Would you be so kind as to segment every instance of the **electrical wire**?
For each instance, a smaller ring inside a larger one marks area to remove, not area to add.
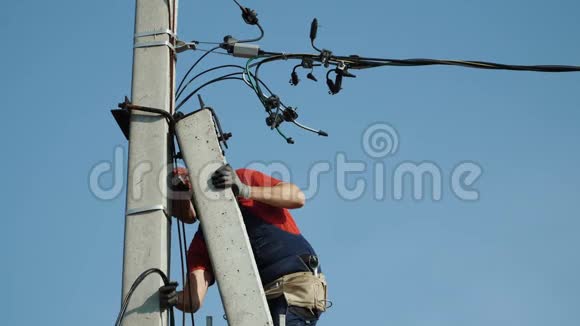
[[[181,235],[181,228],[182,222],[178,220],[177,225],[178,237],[180,256],[180,263],[181,263],[180,267],[182,282],[183,286],[185,287],[186,282],[185,273],[184,269],[185,269],[184,259],[183,252],[183,247],[180,235]],[[182,325],[185,326],[185,312],[183,309],[182,314]]]
[[[158,274],[162,279],[165,285],[169,285],[169,280],[167,276],[164,272],[157,268],[150,268],[139,275],[136,279],[132,285],[123,301],[121,309],[119,314],[116,320],[115,326],[120,326],[125,316],[131,298],[134,292],[143,281],[146,277],[152,274]],[[170,325],[174,326],[174,319],[173,310],[169,308],[170,320]]]
[[[190,270],[190,266],[188,257],[187,252],[185,249],[186,245],[187,247],[185,228],[185,224],[182,220],[177,223],[181,224],[181,234],[177,236],[181,237],[180,238],[180,243],[183,241],[183,249],[182,253],[186,254],[185,255],[185,260],[186,274],[189,279]],[[192,326],[195,326],[195,322],[192,303],[193,301],[191,290],[191,287],[187,289],[189,300],[189,307],[191,316]],[[189,281],[186,279],[183,284],[184,292],[186,289],[186,285]],[[181,251],[181,247],[182,248],[180,244],[180,249]],[[183,260],[182,263],[183,265]]]
[[[331,64],[342,63],[349,65],[349,68],[356,69],[361,69],[378,67],[383,66],[421,66],[438,65],[461,66],[471,68],[519,71],[546,72],[550,73],[571,72],[580,72],[580,66],[562,65],[516,65],[482,61],[456,60],[426,59],[423,58],[405,59],[374,58],[357,56],[330,56],[329,60]],[[289,54],[263,51],[260,53],[268,58],[263,60],[258,65],[265,63],[279,60],[296,59],[309,59],[320,62],[322,56],[310,54]]]
[[[191,92],[178,104],[176,108],[176,112],[188,101],[201,89],[214,83],[226,80],[240,80],[248,83],[244,77],[246,72],[242,66],[232,65],[225,65],[220,67],[230,66],[242,69],[242,72],[231,73],[213,79],[201,85],[197,88]],[[256,93],[256,89],[253,83],[257,80],[257,84],[261,85],[272,95],[273,93],[269,87],[265,83],[249,71],[248,76],[251,82],[248,86]],[[262,97],[259,96],[262,105],[264,100],[265,94],[264,96],[262,92]],[[207,72],[218,69],[218,66],[213,68],[209,68]],[[242,78],[232,76],[242,75]]]
[[[211,80],[203,84],[190,93],[177,105],[176,110],[177,111],[194,95],[200,90],[205,87],[214,83],[225,80],[242,80],[243,82],[243,78],[239,77],[230,77],[233,76],[240,75],[244,74],[241,72],[237,72],[239,73],[233,73],[222,76]]]
[[[231,56],[231,54],[227,52],[218,52],[214,50],[210,49],[208,49],[196,48],[196,51],[207,52],[211,52],[211,54],[215,54],[227,56]],[[214,44],[219,44],[220,46],[224,44],[225,43],[216,43]]]
[[[214,51],[220,48],[220,46],[216,46],[205,53],[198,58],[189,69],[184,76],[180,82],[177,88],[176,92],[179,93],[183,84],[193,69],[208,55]],[[176,108],[176,112],[177,110],[179,108]]]
[[[402,59],[378,58],[354,56],[330,56],[328,60],[332,63],[344,63],[353,69],[360,69],[384,66],[417,66],[440,65],[462,66],[472,68],[503,70],[522,71],[545,72],[553,73],[566,72],[580,72],[580,66],[562,65],[516,65],[482,61],[458,60],[424,59],[425,58]],[[322,56],[313,54],[289,54],[274,52],[262,51],[261,54],[273,60],[263,60],[265,63],[278,60],[295,59],[302,59],[306,58],[320,62]]]
[[[219,69],[228,68],[230,67],[235,68],[243,69],[245,68],[239,65],[220,65],[222,66],[218,66],[211,68],[199,73],[190,79],[183,87],[180,92],[176,95],[176,99],[178,99],[185,90],[193,81],[199,77],[200,77],[209,72],[214,71]]]
[[[252,25],[256,25],[259,28],[260,34],[258,37],[246,40],[238,41],[236,42],[241,43],[247,43],[254,42],[258,41],[262,39],[264,35],[264,30],[260,24],[259,23],[257,17],[256,19],[257,14],[250,9],[240,4],[237,0],[233,0],[234,3],[239,7],[242,12],[242,15],[248,24]],[[254,22],[250,23],[245,15],[253,13],[253,17],[255,20]]]
[[[299,59],[301,60],[305,58],[315,58],[319,57],[315,55],[301,54],[281,54],[279,55],[273,55],[266,58],[256,63],[255,68],[253,75],[256,79],[259,79],[258,75],[260,67],[264,64],[270,62],[282,60],[295,59]],[[254,87],[256,92],[262,101],[265,96],[262,91],[259,83],[254,83]],[[253,57],[248,60],[246,66],[246,72],[249,73],[249,68],[251,67],[250,63],[259,57]]]
[[[192,326],[196,326],[195,325],[193,309],[192,303],[193,305],[193,300],[191,290],[191,284],[190,286],[187,290],[189,299],[189,307],[191,316]],[[185,226],[184,222],[180,221],[182,224],[182,228],[181,232],[182,232],[180,236],[183,241],[184,247],[187,246],[187,240],[185,230]],[[187,253],[188,252],[184,250],[185,254],[185,260],[188,278],[191,270],[190,267],[189,259]],[[184,283],[184,290],[185,292],[185,288],[187,283]]]
[[[240,9],[244,9],[244,7],[236,0],[234,0],[232,1],[240,7]]]
[[[518,65],[504,64],[492,62],[480,61],[452,60],[426,59],[419,58],[417,59],[387,59],[381,58],[347,57],[346,59],[357,62],[368,63],[366,64],[381,66],[385,65],[390,66],[417,66],[440,65],[461,66],[471,68],[501,70],[522,71],[545,72],[553,73],[566,72],[576,72],[580,71],[580,66],[556,65]]]
[[[180,255],[181,268],[182,282],[184,289],[187,283],[186,276],[184,275],[189,275],[189,264],[187,256],[187,252],[184,249],[187,245],[185,234],[185,223],[181,220],[177,218],[178,239],[179,243]],[[173,164],[175,171],[177,168],[177,154],[176,145],[174,141],[172,141],[171,148],[171,152],[173,159]],[[195,326],[195,320],[193,311],[192,306],[192,296],[191,291],[188,291],[190,312],[191,316],[191,320],[192,326]],[[185,310],[182,310],[182,322],[183,326],[185,326]],[[187,271],[185,274],[184,270],[185,268]],[[185,265],[184,262],[184,255],[185,257]]]
[[[131,111],[139,111],[151,113],[158,114],[164,117],[166,120],[169,126],[170,130],[170,133],[172,131],[175,124],[175,119],[174,121],[173,115],[166,111],[161,109],[147,107],[135,106],[129,106],[125,105],[124,108]]]
[[[194,43],[199,44],[215,45],[219,45],[223,43],[222,42],[218,42],[202,41],[193,41]]]
[[[260,33],[260,35],[254,38],[245,40],[238,41],[237,43],[247,43],[256,42],[260,40],[264,37],[264,30],[260,24],[258,23],[256,23],[256,25],[259,29]]]
[[[312,47],[319,52],[315,54],[301,53],[288,53],[272,52],[260,50],[258,56],[249,59],[244,67],[236,65],[225,65],[214,67],[199,73],[185,83],[193,69],[210,53],[219,53],[215,51],[221,47],[228,49],[233,45],[229,43],[223,43],[203,42],[207,44],[219,44],[210,50],[197,49],[206,52],[191,66],[179,84],[176,91],[176,99],[181,98],[188,86],[198,78],[209,72],[228,67],[242,69],[242,73],[234,73],[218,77],[203,84],[191,92],[175,108],[176,112],[194,95],[203,88],[214,83],[227,80],[242,80],[254,91],[268,113],[279,114],[280,107],[287,108],[283,103],[272,97],[276,96],[259,77],[260,68],[265,64],[283,60],[299,60],[313,62],[319,62],[326,68],[333,66],[326,75],[331,94],[340,92],[342,77],[356,77],[349,73],[347,69],[365,69],[389,66],[399,67],[430,66],[434,65],[457,66],[478,69],[542,72],[554,73],[569,72],[580,72],[580,66],[560,65],[515,65],[481,61],[414,58],[410,59],[398,59],[367,57],[357,55],[345,56],[338,56],[327,50],[318,48],[315,43],[316,33],[318,26],[316,18],[311,25],[310,39]],[[264,30],[258,21],[256,11],[244,6],[237,0],[232,1],[242,10],[242,17],[247,24],[256,25],[261,33],[255,38],[235,42],[240,43],[253,42],[262,39],[264,35]],[[293,120],[296,126],[309,131],[316,131]],[[272,112],[272,99],[281,104],[276,107],[276,111]],[[336,75],[336,79],[333,84],[328,75],[334,71]],[[294,66],[291,77],[295,79],[295,70],[301,64]],[[261,87],[267,90],[270,96],[265,95]],[[286,138],[277,127],[277,131]],[[221,54],[231,55],[231,53],[220,53]],[[242,78],[236,77],[241,74]]]
[[[248,76],[248,80],[250,81],[250,86],[252,87],[262,103],[264,102],[262,97],[261,94],[260,94],[255,82],[253,80],[253,76],[249,69],[250,69],[251,65],[250,64],[251,62],[260,57],[254,57],[249,59],[248,59],[246,63],[244,75]]]

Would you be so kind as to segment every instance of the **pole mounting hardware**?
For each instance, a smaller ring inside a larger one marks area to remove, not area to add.
[[[168,29],[162,29],[164,30],[159,30],[140,32],[134,34],[134,44],[133,48],[145,48],[152,47],[167,46],[171,51],[176,52],[176,49],[174,43],[177,39],[176,34],[172,31]],[[137,42],[138,37],[139,38],[151,36],[155,37],[159,35],[169,35],[170,40],[161,41],[141,42]]]

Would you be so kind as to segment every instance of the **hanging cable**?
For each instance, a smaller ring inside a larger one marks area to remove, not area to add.
[[[179,84],[176,91],[176,99],[180,99],[187,88],[198,78],[209,72],[228,67],[242,69],[243,73],[234,73],[215,78],[203,84],[191,92],[176,106],[175,111],[179,110],[190,98],[203,88],[214,83],[227,80],[242,80],[254,91],[262,104],[276,122],[283,106],[286,112],[289,108],[284,105],[278,96],[273,93],[259,77],[260,68],[265,64],[283,60],[301,60],[301,64],[295,65],[291,73],[290,84],[298,85],[299,79],[296,69],[301,66],[311,70],[307,78],[316,81],[313,68],[321,66],[328,69],[326,81],[330,94],[338,94],[342,89],[344,78],[352,78],[357,77],[349,71],[391,66],[398,67],[430,66],[434,65],[457,66],[478,69],[541,72],[553,73],[572,72],[580,72],[580,66],[562,65],[516,65],[482,61],[466,60],[450,60],[421,58],[401,59],[366,57],[358,55],[342,56],[336,55],[331,51],[316,44],[319,24],[316,18],[311,22],[309,36],[310,44],[316,53],[284,53],[260,50],[259,47],[251,48],[257,52],[239,52],[238,56],[258,54],[248,60],[244,68],[237,65],[222,65],[204,71],[185,82],[192,71],[208,54],[213,53],[220,48],[226,49],[228,55],[235,53],[236,43],[253,42],[262,39],[265,31],[259,23],[258,16],[256,11],[242,5],[239,0],[232,0],[241,10],[243,20],[250,25],[256,25],[261,33],[258,37],[240,41],[229,35],[225,37],[223,43],[213,43],[217,46],[209,50],[193,63]],[[317,132],[320,136],[327,133],[306,126],[294,120],[284,120],[290,121],[298,127],[308,131]],[[287,139],[280,130],[276,127],[277,131]],[[270,94],[265,94],[262,89],[263,88]],[[241,78],[236,77],[241,74]]]
[[[177,88],[176,92],[179,93],[183,84],[193,69],[208,55],[214,51],[220,48],[220,46],[217,46],[211,49],[207,52],[200,56],[193,64],[186,73],[180,82]],[[176,108],[176,112],[178,109],[179,108]]]
[[[183,87],[180,92],[176,95],[176,100],[177,98],[178,100],[181,95],[192,82],[199,77],[203,76],[205,74],[219,69],[228,68],[236,68],[243,69],[245,68],[239,65],[220,65],[222,66],[218,66],[211,68],[199,73],[190,79]]]
[[[225,75],[211,80],[203,84],[190,93],[177,105],[176,110],[177,111],[192,97],[200,90],[205,87],[214,83],[225,80],[242,80],[243,82],[243,78],[239,77],[232,77],[230,76],[242,75],[242,71],[237,73],[233,73]]]
[[[181,268],[182,280],[184,291],[187,283],[186,274],[189,278],[189,266],[186,249],[187,245],[185,234],[185,223],[181,219],[177,219],[178,237],[180,253]],[[172,137],[171,152],[175,173],[177,173],[177,165],[178,167],[177,159],[178,155],[177,154],[176,145]],[[192,326],[195,326],[195,322],[194,313],[192,307],[192,296],[191,291],[188,291],[189,301],[189,306]],[[185,310],[182,310],[182,322],[183,326],[185,326]],[[184,273],[184,267],[187,270]],[[181,295],[185,295],[183,291]],[[184,255],[185,257],[185,265],[184,262]]]
[[[193,299],[191,291],[191,284],[190,287],[187,289],[189,301],[189,307],[191,316],[192,326],[195,326],[195,322],[194,318],[193,307],[192,305]],[[183,240],[184,248],[188,245],[187,244],[185,229],[185,225],[184,222],[180,221],[182,223],[181,238]],[[185,260],[188,279],[191,270],[189,260],[186,249],[185,252]],[[184,290],[185,292],[185,287],[187,283],[184,283]]]
[[[185,288],[186,281],[185,274],[185,268],[183,252],[183,247],[180,235],[181,233],[181,223],[178,219],[177,226],[178,237],[180,256],[180,263],[181,263],[180,267],[182,283]],[[185,312],[183,309],[182,314],[182,325],[185,326]]]
[[[238,43],[247,43],[256,42],[260,40],[264,37],[264,30],[260,24],[258,22],[256,25],[258,28],[260,32],[260,35],[254,38],[245,40],[238,41]]]
[[[262,39],[264,35],[264,30],[260,24],[259,25],[258,15],[255,10],[253,10],[240,4],[237,0],[233,0],[235,4],[239,7],[242,12],[242,17],[246,24],[253,25],[257,26],[260,32],[259,36],[255,38],[239,41],[236,42],[240,43],[247,43],[254,42],[258,41]]]
[[[114,326],[120,326],[125,316],[129,303],[134,292],[146,277],[152,274],[158,274],[162,279],[164,284],[167,285],[170,283],[168,277],[164,272],[157,268],[152,268],[145,271],[138,276],[132,285],[123,301],[121,309]],[[174,326],[174,319],[173,310],[169,308],[170,320],[170,325]]]
[[[440,65],[445,65],[460,66],[472,68],[503,70],[522,71],[545,72],[557,73],[560,72],[576,72],[580,71],[580,66],[558,65],[515,65],[481,61],[451,60],[427,59],[420,58],[414,59],[397,59],[377,58],[355,57],[351,56],[349,57],[335,57],[339,60],[345,59],[357,63],[366,63],[370,65],[385,66],[417,66]]]

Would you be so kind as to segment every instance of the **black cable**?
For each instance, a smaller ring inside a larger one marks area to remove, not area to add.
[[[168,112],[167,111],[155,108],[145,107],[128,107],[129,110],[146,112],[151,113],[153,113],[161,115],[171,124],[175,123],[174,122],[173,116]]]
[[[513,65],[482,61],[454,60],[426,59],[422,58],[410,59],[368,58],[364,57],[349,56],[351,57],[335,57],[336,60],[346,60],[354,62],[366,64],[370,66],[417,66],[440,65],[462,66],[472,68],[502,70],[523,71],[546,72],[554,73],[559,72],[576,72],[580,71],[580,66],[558,65]]]
[[[181,269],[182,283],[185,288],[186,281],[184,269],[185,267],[183,253],[184,253],[181,238],[181,225],[182,223],[179,219],[177,223],[178,234],[178,238],[180,254],[180,260],[181,266],[180,271]],[[182,314],[182,325],[185,326],[185,312],[183,309]]]
[[[181,270],[183,286],[184,290],[187,282],[185,275],[189,276],[189,264],[187,258],[187,253],[183,250],[187,245],[185,235],[185,223],[179,219],[177,224],[178,228],[178,236],[180,252]],[[173,163],[176,170],[177,168],[177,152],[174,140],[172,141],[171,152],[173,159]],[[192,326],[195,326],[195,320],[193,311],[192,306],[192,296],[191,291],[188,291],[189,301],[189,305],[191,317]],[[185,310],[182,310],[182,322],[183,326],[185,326]],[[184,273],[184,266],[187,270],[187,273]],[[185,253],[185,265],[184,262],[184,251]],[[182,232],[184,236],[182,238]],[[183,239],[183,244],[181,243]]]
[[[270,90],[270,89],[262,80],[258,78],[254,75],[252,73],[252,77],[260,83],[270,94],[271,95],[275,94]],[[284,106],[282,102],[281,101],[281,105]]]
[[[311,45],[316,51],[321,52],[323,51],[321,50],[315,46],[314,41],[314,39],[311,39]]]
[[[242,5],[236,0],[233,0],[235,4],[239,7],[242,12],[242,16],[244,20],[247,24],[254,25],[258,27],[260,31],[260,35],[257,37],[252,39],[237,41],[239,43],[247,43],[254,42],[258,41],[262,39],[264,35],[264,31],[262,27],[258,22],[257,13],[249,8]]]
[[[331,56],[330,61],[335,62],[343,62],[353,69],[360,69],[384,66],[417,66],[440,65],[462,66],[472,68],[502,70],[544,72],[554,73],[567,72],[580,72],[580,66],[562,65],[513,65],[482,61],[456,60],[424,59],[425,58],[405,59],[373,58],[369,57],[351,56]],[[261,54],[268,57],[256,65],[278,60],[295,59],[302,59],[306,58],[320,62],[320,56],[311,54],[288,54],[276,52],[260,51]],[[278,58],[270,60],[272,58]]]
[[[192,326],[195,326],[194,313],[193,314],[192,304],[193,302],[191,290],[191,284],[190,284],[188,289],[189,304],[190,312],[191,316]],[[182,239],[185,246],[187,246],[187,243],[185,229],[185,225],[181,220],[182,226],[182,233],[180,236]],[[187,253],[187,251],[185,255],[185,260],[187,271],[188,279],[191,270],[190,269],[189,259]],[[187,283],[184,283],[184,291],[186,290],[185,287]]]
[[[247,43],[256,42],[262,39],[264,35],[264,31],[262,27],[258,22],[256,25],[259,29],[260,30],[260,34],[258,37],[251,39],[243,40],[237,42],[239,43]]]
[[[184,82],[193,69],[208,55],[214,51],[220,48],[220,46],[217,46],[211,49],[207,52],[200,56],[189,69],[180,82],[177,88],[176,93],[179,93],[182,86]]]
[[[244,78],[234,77],[231,76],[243,75],[242,71],[237,73],[233,73],[222,76],[211,80],[203,84],[188,94],[188,96],[179,103],[176,108],[176,112],[192,97],[200,90],[205,87],[217,82],[227,80],[240,80],[245,82]],[[252,74],[252,77],[258,81],[270,94],[274,94],[273,93],[270,88],[261,80]],[[253,89],[250,85],[249,87]],[[263,94],[262,92],[262,96],[264,96]]]
[[[132,110],[135,111],[139,111],[158,114],[164,117],[166,120],[168,124],[169,128],[169,133],[173,135],[175,125],[175,121],[172,115],[168,112],[164,110],[155,108],[145,107],[140,106],[131,104],[131,103],[126,102],[124,103],[119,104],[119,107],[130,111]],[[127,98],[126,101],[128,101]]]
[[[176,100],[177,100],[189,85],[196,79],[209,72],[220,69],[230,67],[243,69],[245,68],[239,65],[220,65],[222,66],[217,66],[206,70],[202,72],[201,72],[193,77],[186,83],[178,94],[176,94]]]
[[[243,80],[243,78],[237,77],[232,77],[230,76],[241,75],[244,73],[240,72],[238,73],[233,73],[222,76],[209,81],[203,84],[190,93],[189,93],[187,97],[182,100],[177,106],[175,110],[176,112],[194,95],[200,90],[205,87],[214,83],[225,80]]]
[[[183,246],[181,240],[181,227],[186,228],[185,227],[182,221],[178,219],[177,225],[178,235],[178,239],[180,255],[180,264],[181,262],[180,268],[182,279],[182,283],[185,287],[186,282],[184,269],[185,267],[183,255],[184,251],[183,250]],[[173,164],[176,175],[177,173],[177,166],[178,168],[177,159],[177,153],[175,143],[172,137],[171,148],[171,152],[173,159]],[[182,325],[185,326],[185,310],[182,310]]]
[[[295,59],[314,58],[319,57],[315,55],[295,54],[282,54],[280,55],[274,55],[270,57],[268,57],[260,61],[256,64],[255,70],[253,76],[255,76],[256,80],[258,80],[258,75],[260,67],[265,63],[282,60]],[[264,96],[264,95],[260,87],[259,83],[257,83],[256,86],[258,93],[259,98]]]
[[[150,275],[155,273],[159,275],[162,279],[165,285],[169,285],[169,280],[164,272],[157,268],[150,268],[139,275],[134,282],[131,287],[123,301],[121,310],[118,316],[116,321],[115,326],[120,326],[122,321],[123,320],[131,298],[134,292],[145,278]],[[169,311],[170,317],[170,321],[171,325],[174,325],[174,320],[173,311],[171,308]]]

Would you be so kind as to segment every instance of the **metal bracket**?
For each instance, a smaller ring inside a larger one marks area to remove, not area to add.
[[[164,206],[161,204],[157,205],[156,205],[148,207],[140,207],[131,209],[127,209],[126,214],[126,216],[137,215],[143,213],[155,211],[162,210],[166,216],[168,215],[166,210]]]
[[[134,48],[146,48],[151,47],[166,46],[170,48],[174,53],[176,52],[174,44],[170,41],[154,41],[150,42],[139,42],[141,43],[135,42],[134,44]],[[169,35],[170,39],[177,40],[176,34],[172,31],[168,29],[163,29],[165,30],[150,31],[137,33],[134,35],[134,39],[150,36],[165,35]]]
[[[187,50],[196,50],[197,48],[197,44],[195,41],[191,42],[185,42],[177,39],[176,42],[176,52],[179,53],[183,52]]]

